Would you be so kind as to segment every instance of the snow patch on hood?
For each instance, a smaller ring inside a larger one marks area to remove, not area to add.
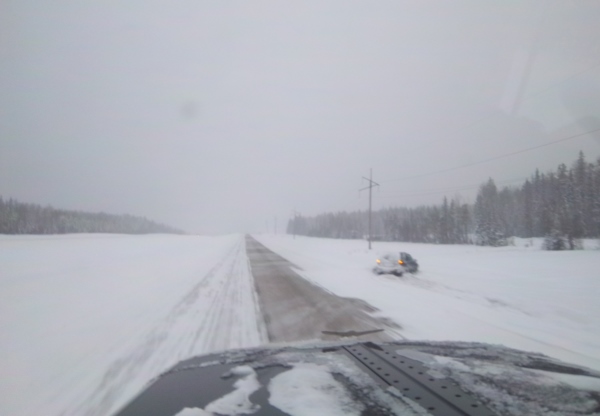
[[[595,372],[580,367],[569,365],[539,354],[521,352],[507,348],[480,344],[454,343],[440,343],[436,345],[423,343],[419,348],[435,358],[433,362],[427,363],[430,372],[437,372],[456,381],[462,389],[475,395],[499,414],[519,416],[526,415],[551,415],[555,416],[597,414],[598,402],[596,395],[600,386],[600,381]]]
[[[550,381],[545,381],[549,384],[553,384],[562,383],[570,386],[576,389],[593,392],[600,392],[600,378],[593,377],[582,375],[563,374],[538,370],[529,370],[540,375]]]
[[[311,363],[297,363],[293,368],[274,377],[270,382],[268,388],[271,395],[269,400],[272,405],[293,416],[310,416],[318,414],[324,414],[334,416],[359,416],[364,409],[362,404],[354,401],[343,385],[334,378],[327,367]]]
[[[178,413],[174,416],[213,416],[211,413],[207,412],[202,409],[198,408],[185,408]]]
[[[232,375],[243,376],[234,383],[235,390],[220,398],[212,402],[206,406],[206,411],[223,415],[235,415],[250,414],[254,413],[260,409],[259,405],[254,404],[250,401],[249,396],[260,388],[261,384],[258,382],[256,372],[250,366],[240,366],[233,368],[230,372]]]
[[[429,364],[435,361],[438,357],[432,355],[427,353],[424,353],[415,349],[409,349],[401,348],[396,350],[397,354],[420,362],[424,364]]]
[[[230,370],[225,376],[231,376],[233,375],[242,377],[233,384],[235,390],[208,404],[205,409],[197,408],[185,408],[173,416],[213,416],[216,414],[226,416],[233,416],[256,413],[260,408],[260,405],[254,404],[249,400],[249,396],[262,387],[258,380],[256,372],[252,367],[245,365],[241,365]]]
[[[449,357],[439,356],[435,356],[435,361],[439,364],[450,370],[461,371],[470,371],[470,367],[455,359]]]

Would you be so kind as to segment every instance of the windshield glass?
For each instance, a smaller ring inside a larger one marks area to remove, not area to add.
[[[21,416],[35,414],[112,415],[150,381],[183,359],[202,354],[283,343],[357,341],[389,342],[410,340],[481,342],[535,352],[600,371],[600,255],[600,2],[592,0],[392,1],[367,2],[338,0],[283,2],[264,0],[250,2],[141,0],[98,2],[7,0],[0,7],[0,364],[6,373],[0,382],[0,413]]]

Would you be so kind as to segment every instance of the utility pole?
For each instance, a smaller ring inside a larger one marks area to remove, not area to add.
[[[299,214],[295,209],[292,211],[293,217],[293,228],[292,226],[293,232],[293,238],[294,240],[296,235],[296,231],[297,215]]]
[[[364,177],[362,178],[368,180],[370,185],[366,187],[359,190],[359,192],[364,190],[369,189],[369,206],[368,229],[368,247],[371,251],[372,228],[372,188],[376,186],[381,186],[372,180],[372,167],[370,170],[370,174],[369,178]]]

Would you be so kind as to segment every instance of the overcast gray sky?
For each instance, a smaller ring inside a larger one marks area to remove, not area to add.
[[[600,155],[600,135],[589,135],[511,157],[437,175],[421,175],[540,145],[600,126],[600,2],[595,0],[525,1],[296,1],[82,1],[4,0],[0,3],[0,196],[65,208],[141,215],[198,233],[260,232],[277,217],[280,232],[294,208],[306,216],[328,211],[366,209],[367,197],[357,193],[371,167],[381,187],[374,196],[375,207],[428,204],[459,193],[470,202],[478,185],[490,176],[502,183],[519,183],[536,168],[547,170],[574,161],[580,149],[593,161]]]

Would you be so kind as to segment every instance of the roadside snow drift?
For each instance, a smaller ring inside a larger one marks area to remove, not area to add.
[[[372,251],[368,250],[366,241],[265,235],[255,235],[256,239],[272,250],[301,268],[297,273],[339,296],[363,299],[381,311],[377,315],[390,318],[402,327],[401,334],[409,340],[474,341],[503,345],[527,351],[540,352],[570,362],[600,370],[600,250],[588,250],[553,252],[539,250],[535,241],[518,241],[519,245],[499,248],[458,245],[440,245],[390,242],[374,242]],[[413,275],[407,274],[400,278],[389,275],[375,275],[371,270],[380,253],[407,251],[420,263],[420,273]]]

